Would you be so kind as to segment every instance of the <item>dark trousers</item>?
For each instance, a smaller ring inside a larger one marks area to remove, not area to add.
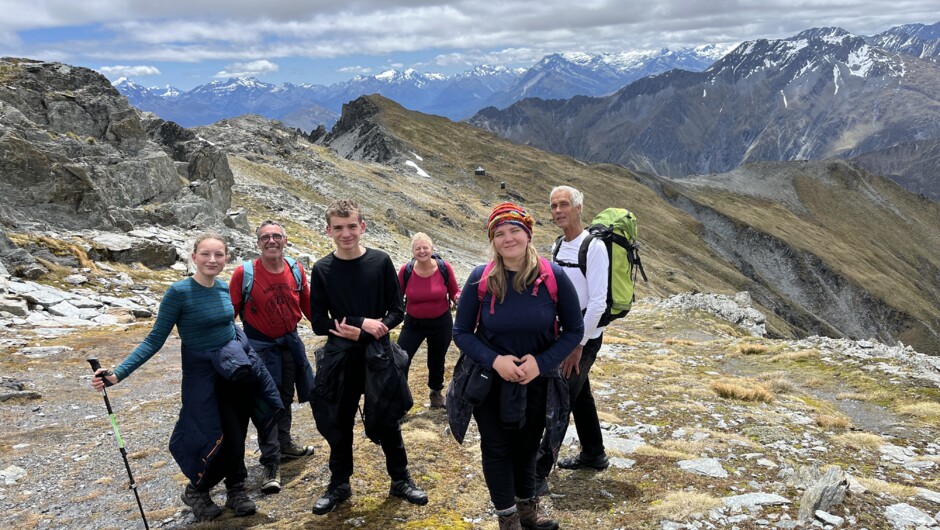
[[[353,472],[353,443],[354,439],[353,428],[360,401],[365,385],[365,348],[354,348],[347,352],[348,358],[343,371],[343,386],[339,400],[336,427],[328,430],[324,436],[330,447],[329,466],[331,473],[330,489],[348,482]],[[407,458],[399,424],[380,434],[382,448],[386,458],[386,470],[393,481],[409,479]]]
[[[535,496],[536,480],[536,459],[545,423],[547,388],[547,379],[539,377],[526,386],[526,399],[525,422],[522,428],[505,428],[500,421],[500,386],[508,383],[496,376],[490,393],[481,405],[474,410],[474,417],[477,423],[481,439],[482,464],[484,476],[495,510],[503,510],[515,506],[515,498],[528,499]]]
[[[215,456],[211,459],[204,476],[196,490],[207,491],[224,480],[227,489],[243,483],[247,477],[245,462],[245,443],[254,393],[251,385],[236,384],[217,376],[215,385],[223,438]]]
[[[604,454],[605,450],[595,402],[590,386],[589,376],[590,370],[594,363],[603,341],[603,334],[597,338],[589,340],[583,347],[581,359],[579,363],[579,374],[572,372],[567,380],[571,410],[574,419],[582,454],[587,457],[597,457]],[[555,463],[547,439],[543,439],[539,451],[537,467],[537,474],[540,479],[547,477]],[[564,428],[567,432],[567,421]]]
[[[268,348],[258,352],[262,359],[267,355],[279,355],[282,367],[280,382],[277,386],[281,400],[284,406],[284,413],[279,421],[276,429],[271,429],[267,437],[262,438],[259,434],[260,464],[265,465],[271,463],[280,463],[280,449],[282,445],[288,445],[291,441],[291,428],[292,422],[291,407],[295,393],[295,363],[289,348],[285,346],[279,346],[274,348]]]
[[[444,386],[445,357],[452,341],[453,318],[449,310],[439,317],[428,319],[418,319],[405,315],[404,323],[398,339],[398,345],[407,352],[410,363],[423,340],[427,340],[428,387],[432,390],[442,390]]]

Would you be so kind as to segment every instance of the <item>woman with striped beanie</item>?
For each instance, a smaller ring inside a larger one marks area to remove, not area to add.
[[[540,257],[531,241],[535,219],[519,205],[508,202],[497,205],[490,214],[486,227],[491,246],[492,262],[475,268],[468,278],[458,304],[453,333],[455,343],[469,361],[492,371],[489,391],[478,405],[469,405],[465,401],[450,399],[459,385],[456,373],[448,395],[448,420],[460,416],[456,408],[470,406],[480,432],[483,474],[502,529],[536,528],[542,530],[558,529],[558,523],[540,511],[536,490],[536,459],[542,435],[548,425],[549,435],[560,432],[553,420],[566,417],[568,402],[566,387],[558,369],[561,362],[578,344],[584,330],[577,293],[571,282],[558,266]]]

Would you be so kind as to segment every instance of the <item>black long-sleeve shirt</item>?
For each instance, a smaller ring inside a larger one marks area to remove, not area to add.
[[[311,288],[311,321],[314,332],[318,335],[332,336],[329,329],[335,329],[334,320],[341,321],[345,318],[347,324],[361,328],[364,318],[380,319],[390,330],[400,324],[405,316],[397,274],[391,259],[386,253],[380,250],[367,248],[362,256],[349,260],[337,258],[333,252],[315,262],[310,274]],[[363,330],[360,335],[359,342],[366,345],[374,340],[373,336]]]

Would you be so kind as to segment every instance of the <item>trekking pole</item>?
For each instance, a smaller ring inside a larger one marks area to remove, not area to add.
[[[102,388],[104,400],[109,416],[110,421],[117,439],[119,447],[129,479],[129,488],[133,491],[146,530],[150,530],[142,505],[137,489],[137,485],[132,473],[127,456],[127,452],[124,446],[116,421],[106,390]],[[99,361],[95,358],[88,358],[87,361],[89,362],[94,373],[101,368]],[[113,385],[104,377],[112,373],[107,370],[94,376],[100,377],[106,386]]]

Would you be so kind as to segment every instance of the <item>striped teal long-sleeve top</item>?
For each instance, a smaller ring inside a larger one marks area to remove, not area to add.
[[[204,287],[190,277],[170,285],[161,302],[154,327],[142,343],[113,371],[119,380],[123,380],[160,350],[175,325],[184,346],[195,350],[208,350],[220,348],[235,337],[234,318],[235,313],[230,297],[228,285],[223,281],[216,279],[212,287]]]

